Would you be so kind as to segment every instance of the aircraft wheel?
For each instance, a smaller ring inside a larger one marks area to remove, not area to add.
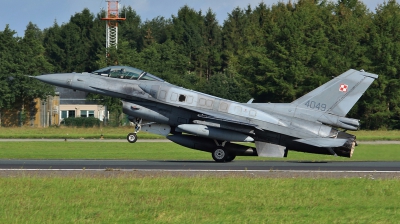
[[[229,162],[233,161],[236,157],[236,155],[234,154],[230,154],[232,153],[228,154],[226,159],[225,162]]]
[[[127,136],[127,141],[130,143],[135,143],[137,141],[137,137],[136,133],[129,133]]]
[[[218,162],[225,162],[228,156],[228,155],[227,151],[223,148],[219,148],[215,149],[212,153],[212,156],[215,161]]]

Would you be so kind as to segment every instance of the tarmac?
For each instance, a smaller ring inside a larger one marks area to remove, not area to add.
[[[248,161],[238,160],[228,163],[217,163],[213,161],[199,161],[195,160],[191,161],[165,160],[10,160],[4,159],[0,161],[0,176],[7,177],[30,175],[41,176],[82,176],[93,177],[98,176],[111,177],[125,175],[139,177],[152,176],[150,177],[161,176],[215,176],[219,177],[224,176],[238,176],[255,177],[278,178],[367,178],[371,179],[390,178],[400,178],[400,162],[368,161],[327,162],[305,161]],[[119,142],[127,143],[126,139],[0,139],[0,142],[55,142],[59,141],[82,142]],[[400,141],[361,141],[357,144],[400,144]],[[139,139],[138,142],[171,142],[170,140],[164,139]]]

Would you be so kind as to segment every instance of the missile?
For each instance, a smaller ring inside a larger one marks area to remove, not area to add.
[[[254,140],[253,138],[245,134],[229,130],[218,128],[197,124],[181,124],[176,127],[175,131],[179,132],[183,132],[203,137],[206,137],[223,141],[249,142],[253,142]]]

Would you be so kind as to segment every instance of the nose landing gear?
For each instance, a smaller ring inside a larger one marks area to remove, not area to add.
[[[142,120],[141,118],[137,118],[134,120],[135,126],[135,132],[133,133],[129,133],[127,136],[127,141],[130,143],[134,143],[136,142],[138,138],[137,137],[137,133],[141,130]]]
[[[130,143],[135,143],[137,140],[137,134],[135,133],[129,133],[127,136],[127,141]]]

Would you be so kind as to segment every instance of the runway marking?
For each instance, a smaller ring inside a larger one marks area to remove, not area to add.
[[[106,168],[102,169],[0,169],[0,171],[144,171],[151,172],[155,171],[172,172],[281,172],[300,173],[304,172],[313,173],[400,173],[400,171],[344,171],[329,171],[315,170],[317,171],[311,170],[183,170],[149,169],[127,169],[109,168]],[[111,169],[112,170],[107,170],[107,169]]]

